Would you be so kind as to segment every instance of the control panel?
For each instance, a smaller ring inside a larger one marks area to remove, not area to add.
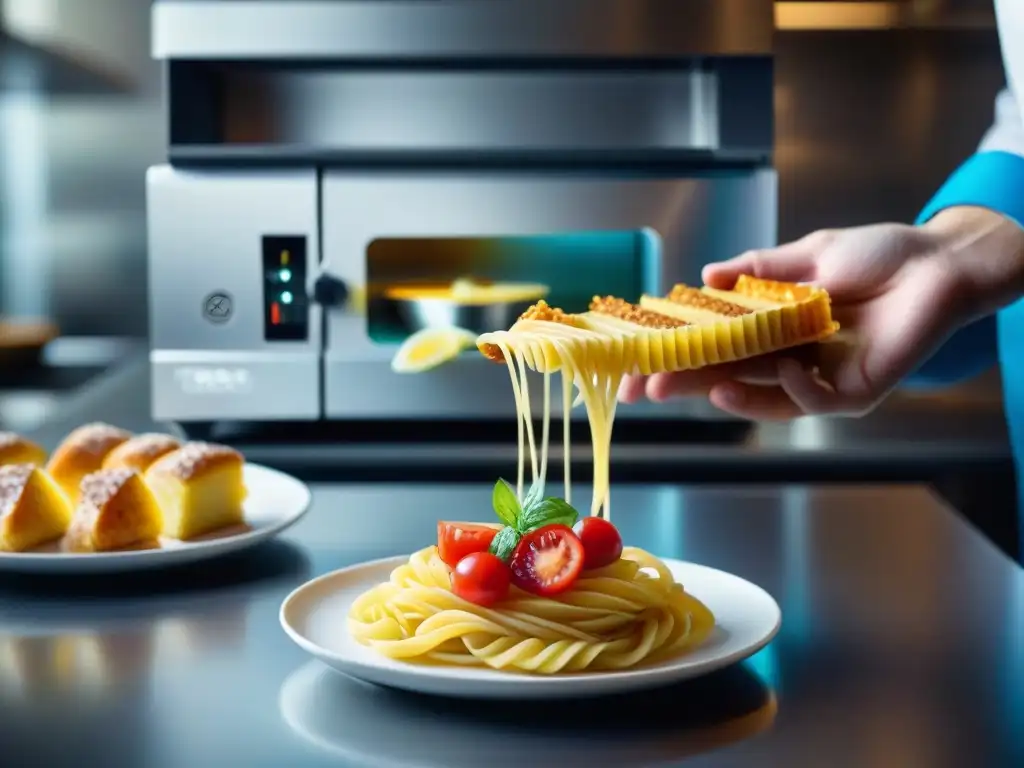
[[[268,235],[262,238],[264,310],[264,336],[267,341],[304,341],[308,339],[309,325],[308,299],[306,291],[307,265],[307,241],[305,236]]]

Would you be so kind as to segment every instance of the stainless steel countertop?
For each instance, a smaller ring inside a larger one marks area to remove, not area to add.
[[[808,419],[787,423],[756,423],[747,439],[737,443],[616,444],[613,470],[619,480],[674,481],[779,480],[797,482],[818,480],[925,481],[946,473],[988,469],[1012,471],[1012,456],[1002,407],[989,386],[964,387],[941,394],[897,395],[872,415],[862,419]],[[515,439],[492,444],[428,443],[426,433],[391,443],[371,442],[360,436],[361,430],[338,425],[336,444],[243,445],[250,459],[311,477],[339,478],[349,471],[354,479],[484,479],[515,466]],[[140,356],[96,380],[62,405],[48,423],[30,435],[51,449],[74,427],[87,421],[104,420],[137,432],[165,428],[150,419],[149,404],[150,379],[147,361]],[[572,452],[584,472],[590,459],[589,447],[581,445]],[[552,444],[551,462],[553,471],[560,467],[560,440]]]
[[[282,597],[305,579],[358,561],[411,551],[432,539],[438,517],[486,519],[490,486],[313,485],[314,505],[309,515],[280,541],[239,557],[193,568],[116,578],[14,578],[0,579],[0,734],[4,766],[189,768],[355,766],[601,766],[670,765],[692,756],[694,766],[776,765],[841,768],[870,765],[1000,768],[1024,762],[1024,630],[1024,573],[923,489],[914,487],[690,489],[668,486],[628,486],[616,489],[617,522],[627,540],[663,556],[689,559],[736,573],[765,587],[783,606],[783,628],[775,641],[747,663],[697,682],[653,694],[610,701],[519,706],[453,703],[369,688],[322,669],[287,639],[277,622]]]

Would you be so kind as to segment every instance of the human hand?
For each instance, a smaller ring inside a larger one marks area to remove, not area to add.
[[[762,357],[685,372],[626,378],[619,391],[620,400],[629,403],[645,395],[658,402],[672,396],[707,394],[716,408],[754,420],[788,419],[810,414],[861,415],[871,410],[907,376],[936,351],[950,334],[975,316],[980,306],[970,278],[972,271],[963,269],[965,251],[985,240],[991,246],[993,237],[971,236],[964,232],[999,234],[1004,240],[1024,234],[1002,229],[1008,222],[996,213],[971,209],[972,230],[965,228],[962,210],[939,216],[923,227],[883,224],[840,230],[824,230],[777,248],[747,253],[728,261],[706,267],[702,278],[708,286],[731,289],[740,274],[790,282],[810,282],[825,288],[831,296],[833,315],[842,328],[835,340]]]

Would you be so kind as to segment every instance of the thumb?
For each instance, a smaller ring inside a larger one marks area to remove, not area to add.
[[[728,290],[734,286],[739,276],[745,274],[764,279],[786,282],[811,282],[816,276],[817,259],[827,243],[826,232],[817,232],[800,239],[774,248],[752,250],[726,261],[705,266],[702,275],[704,283],[711,287]]]

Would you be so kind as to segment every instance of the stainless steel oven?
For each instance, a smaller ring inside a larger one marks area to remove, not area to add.
[[[632,297],[698,279],[703,264],[776,241],[777,194],[773,158],[771,0],[439,0],[307,2],[166,2],[154,4],[154,54],[167,62],[169,159],[148,175],[149,260],[154,418],[179,422],[386,419],[477,419],[511,414],[507,372],[470,352],[430,372],[406,376],[390,370],[395,349],[413,330],[387,295],[387,287],[412,281],[444,283],[464,276],[545,283],[552,303],[578,311],[598,292]],[[622,418],[682,415],[679,405],[622,410]]]

